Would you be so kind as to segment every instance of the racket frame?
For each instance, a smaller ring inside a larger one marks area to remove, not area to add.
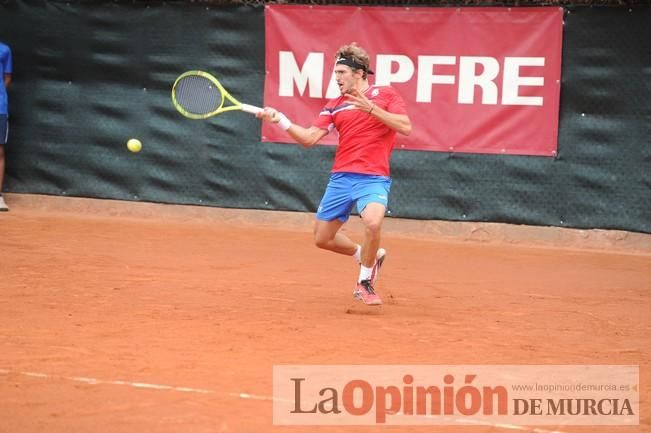
[[[204,71],[196,70],[192,70],[183,73],[176,79],[172,87],[172,102],[177,111],[187,118],[194,119],[205,119],[225,112],[239,110],[253,114],[264,111],[259,107],[242,103],[232,96],[216,78],[211,74]],[[217,109],[205,114],[198,114],[189,112],[177,101],[176,94],[176,88],[180,81],[189,76],[200,76],[212,82],[217,88],[221,94],[221,103]],[[226,99],[233,104],[225,106]]]

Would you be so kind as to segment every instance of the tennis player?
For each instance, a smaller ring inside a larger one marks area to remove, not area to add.
[[[12,57],[10,47],[0,41],[0,211],[9,211],[2,195],[2,190],[5,167],[5,147],[8,137],[8,98],[6,89],[11,80],[12,66]]]
[[[317,247],[354,257],[360,265],[359,275],[353,295],[368,305],[379,305],[383,302],[374,289],[386,252],[380,245],[382,224],[387,207],[391,183],[389,161],[397,133],[409,135],[411,131],[411,123],[402,97],[391,86],[370,86],[367,75],[374,73],[369,67],[370,61],[367,52],[354,42],[337,49],[334,73],[342,96],[328,101],[312,125],[307,128],[294,124],[282,113],[271,107],[266,107],[257,117],[277,124],[302,146],[310,148],[335,128],[339,134],[339,141],[329,181],[317,211],[314,232],[315,243]],[[365,228],[364,239],[360,246],[338,231],[348,219],[355,203]]]

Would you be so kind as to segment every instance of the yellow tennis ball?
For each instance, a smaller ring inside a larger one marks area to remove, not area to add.
[[[135,153],[139,152],[142,148],[142,144],[141,141],[135,138],[132,138],[127,141],[127,147],[130,151]]]

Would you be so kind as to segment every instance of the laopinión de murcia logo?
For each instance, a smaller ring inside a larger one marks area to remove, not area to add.
[[[583,425],[639,425],[639,366],[376,366],[274,366],[274,422],[280,424],[387,424],[438,425],[455,424],[462,420],[493,423],[507,422],[516,425],[568,424]]]

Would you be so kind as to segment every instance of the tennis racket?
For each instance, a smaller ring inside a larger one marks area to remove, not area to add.
[[[205,119],[229,111],[241,110],[248,113],[255,114],[264,110],[258,107],[242,103],[233,97],[214,76],[206,72],[196,71],[188,71],[180,75],[175,81],[172,88],[172,101],[175,108],[185,117],[193,119]]]

